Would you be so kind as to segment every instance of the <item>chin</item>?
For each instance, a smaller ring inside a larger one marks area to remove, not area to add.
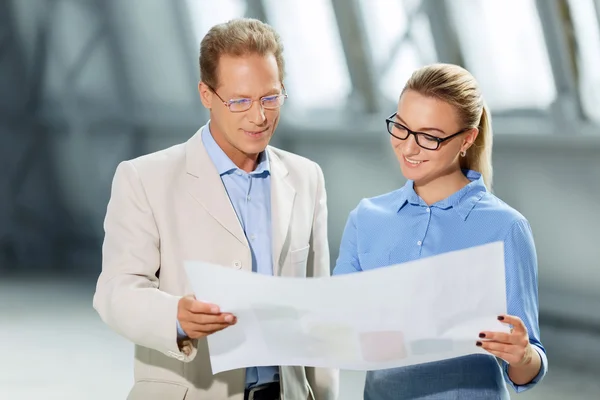
[[[411,180],[417,183],[427,181],[430,177],[430,171],[424,168],[407,168],[401,165],[401,171],[403,175],[407,180]]]
[[[417,182],[423,179],[423,175],[421,174],[414,173],[413,171],[409,171],[407,172],[403,170],[402,173],[404,177],[408,180],[411,180]]]
[[[414,180],[419,178],[423,176],[423,172],[420,169],[408,168],[403,165],[401,165],[401,171],[403,175],[406,179]]]
[[[246,154],[258,154],[264,151],[266,148],[269,142],[268,140],[262,140],[258,142],[256,141],[249,143],[247,142],[242,144],[240,147],[242,151]]]

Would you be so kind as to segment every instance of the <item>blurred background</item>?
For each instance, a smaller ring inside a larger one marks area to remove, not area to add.
[[[0,325],[0,399],[125,399],[132,382],[133,346],[103,325],[90,304],[101,265],[102,225],[114,170],[120,161],[186,141],[208,118],[197,96],[199,41],[212,25],[239,16],[256,17],[273,25],[284,38],[289,97],[273,145],[317,160],[324,170],[329,199],[329,224],[332,266],[348,213],[360,199],[396,189],[404,183],[383,120],[395,110],[397,98],[412,69],[438,60],[463,65],[477,77],[493,113],[495,193],[530,219],[538,251],[541,333],[550,361],[550,372],[537,388],[513,397],[525,399],[600,399],[600,75],[600,0],[0,0]],[[342,400],[362,399],[362,373],[342,372]]]

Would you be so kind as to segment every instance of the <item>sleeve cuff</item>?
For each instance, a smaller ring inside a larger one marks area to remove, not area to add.
[[[180,340],[181,340],[187,337],[186,333],[183,330],[180,324],[179,320],[176,320],[177,335],[177,339]]]
[[[508,385],[510,385],[516,393],[520,393],[532,388],[543,379],[547,372],[548,368],[548,364],[547,357],[545,351],[540,348],[536,345],[532,343],[532,347],[537,351],[540,356],[541,361],[541,365],[539,373],[534,377],[532,381],[524,385],[517,385],[513,382],[511,380],[508,374],[508,369],[509,365],[506,361],[502,360],[503,372],[504,378]]]

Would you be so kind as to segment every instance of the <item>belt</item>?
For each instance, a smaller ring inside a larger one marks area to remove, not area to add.
[[[252,388],[245,390],[244,400],[280,400],[280,382],[272,382],[262,385],[256,386]]]

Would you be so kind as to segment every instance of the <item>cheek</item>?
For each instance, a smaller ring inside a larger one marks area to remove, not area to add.
[[[267,121],[271,121],[272,126],[275,127],[278,125],[280,117],[280,112],[274,111],[273,112],[269,112],[266,114],[267,120]]]
[[[212,110],[213,117],[217,122],[218,120],[218,124],[224,128],[229,127],[230,123],[231,116],[227,114],[230,113],[225,107],[220,107],[220,108]]]
[[[221,115],[219,119],[220,124],[219,125],[223,134],[227,140],[230,144],[237,143],[243,138],[243,133],[241,130],[244,125],[238,122],[238,115]]]
[[[239,129],[244,127],[242,122],[244,118],[244,113],[229,113],[229,115],[222,115],[222,119],[228,130],[231,134],[235,134]]]
[[[442,150],[437,152],[431,152],[430,157],[430,161],[434,161],[438,164],[445,166],[448,165],[453,164],[456,159],[456,154],[454,149],[446,148]]]

